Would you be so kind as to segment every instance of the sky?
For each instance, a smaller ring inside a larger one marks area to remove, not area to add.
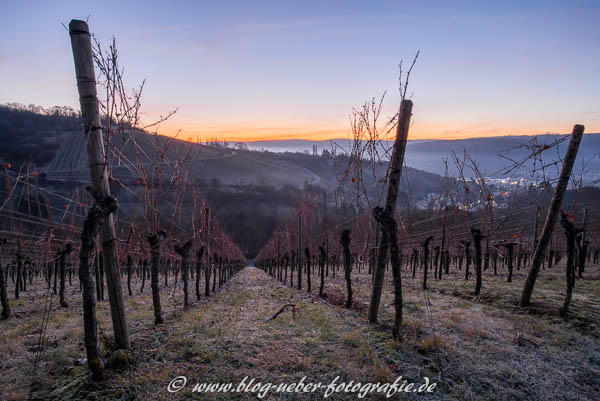
[[[63,27],[72,19],[88,20],[92,33],[105,45],[115,36],[127,87],[134,88],[146,79],[142,103],[143,120],[148,123],[177,108],[177,113],[160,126],[159,132],[190,140],[213,138],[231,141],[345,138],[349,132],[349,114],[368,100],[386,93],[384,115],[393,116],[399,104],[398,62],[410,63],[418,49],[421,53],[412,73],[408,91],[414,103],[409,139],[454,139],[470,137],[570,132],[574,123],[584,124],[587,132],[600,132],[600,1],[349,1],[137,1],[22,1],[3,2],[0,14],[0,103],[15,102],[45,106],[66,105],[79,108],[68,32]]]

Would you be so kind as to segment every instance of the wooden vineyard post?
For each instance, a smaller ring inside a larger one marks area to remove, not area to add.
[[[96,298],[94,292],[95,288],[92,276],[90,270],[90,255],[95,247],[95,240],[101,227],[101,224],[106,221],[106,217],[115,212],[118,206],[115,198],[109,195],[103,198],[95,196],[96,204],[89,210],[83,225],[81,236],[81,241],[79,257],[79,276],[82,287],[83,310],[84,326],[84,340],[89,368],[92,373],[94,380],[103,380],[104,376],[104,372],[103,363],[98,351],[97,336]]]
[[[347,296],[345,306],[347,308],[351,308],[353,300],[353,294],[351,282],[351,252],[350,254],[351,231],[348,229],[344,229],[341,234],[341,241],[343,251],[343,255],[344,271],[346,283],[347,291]]]
[[[127,255],[127,261],[126,265],[127,269],[127,282],[128,292],[129,296],[132,296],[131,283],[131,278],[133,262],[131,255]]]
[[[205,276],[205,295],[207,298],[210,294],[210,270],[211,272],[210,265],[210,210],[207,206],[205,209],[205,238],[206,258],[206,262],[204,270]]]
[[[311,257],[309,248],[306,245],[305,249],[306,267],[307,287],[307,292],[311,292]]]
[[[281,260],[280,239],[280,234],[279,232],[275,232],[277,248],[277,252],[276,271],[276,278],[281,281]]]
[[[9,304],[5,278],[4,274],[2,270],[2,266],[0,264],[0,301],[2,306],[2,310],[1,319],[9,319],[11,314],[10,309],[10,304]],[[3,245],[8,241],[4,238],[0,238],[0,250],[2,249],[2,245]]]
[[[441,256],[439,260],[438,280],[442,280],[442,268],[444,265],[445,257],[444,257],[446,238],[446,215],[444,212],[443,223],[443,228],[441,244],[440,251]]]
[[[538,274],[542,263],[544,259],[546,249],[550,241],[555,224],[558,217],[564,194],[566,190],[577,154],[580,143],[585,129],[583,125],[574,125],[571,137],[564,159],[558,181],[548,212],[544,226],[534,253],[532,264],[523,288],[519,306],[524,307],[530,305],[533,291]]]
[[[160,253],[160,243],[166,238],[166,234],[164,230],[162,230],[156,234],[152,234],[148,235],[147,239],[150,245],[151,251],[151,285],[153,306],[155,318],[155,324],[159,324],[163,323],[161,308],[159,284],[159,275]]]
[[[588,210],[586,207],[584,210],[584,215],[583,226],[581,231],[577,237],[577,245],[578,253],[577,251],[578,260],[576,264],[578,266],[577,271],[579,279],[583,278],[583,274],[585,269],[585,265],[587,256],[587,250],[589,243],[586,239],[586,229],[588,217]]]
[[[471,242],[469,241],[461,241],[461,243],[463,243],[465,247],[465,264],[466,262],[465,269],[465,280],[469,280],[470,272],[470,268],[472,260],[471,255],[471,250],[470,245],[471,247]]]
[[[204,247],[200,247],[200,248],[197,252],[196,272],[195,283],[195,288],[197,300],[201,300],[200,282],[201,278],[202,262],[203,259]]]
[[[479,229],[472,227],[471,230],[471,235],[473,239],[475,250],[475,258],[476,280],[476,287],[475,285],[474,295],[479,295],[481,290],[482,284],[482,255],[481,240],[484,238]]]
[[[98,103],[90,32],[86,22],[78,20],[72,20],[69,25],[69,30],[75,66],[76,78],[80,101],[84,134],[87,140],[87,153],[92,185],[97,197],[101,198],[110,196],[110,192],[100,116]],[[107,214],[100,230],[100,235],[104,257],[104,262],[115,342],[119,349],[128,349],[130,344],[123,298],[120,281],[116,236],[112,214]]]
[[[503,243],[500,245],[504,247],[507,249],[508,257],[507,255],[508,267],[508,271],[507,282],[512,282],[513,270],[514,247],[518,243],[514,242],[505,242],[507,243]]]
[[[388,188],[385,207],[382,212],[393,219],[393,215],[396,205],[408,134],[413,105],[412,101],[404,99],[401,103],[399,113],[395,143],[393,149],[392,157],[390,161],[390,171],[388,179]],[[391,224],[387,226],[381,224],[382,228],[374,275],[373,285],[368,316],[369,322],[376,322],[382,293],[385,269],[388,258],[388,235],[386,227],[394,227]],[[388,219],[382,215],[381,220],[384,221]],[[401,300],[396,300],[396,302],[401,302]],[[395,283],[396,286],[401,283]]]
[[[559,310],[560,316],[565,317],[567,316],[572,298],[573,289],[575,282],[575,274],[576,254],[575,252],[577,231],[573,223],[568,220],[568,216],[566,213],[562,213],[561,218],[561,225],[564,229],[567,240],[567,255],[566,278],[566,293],[563,305]]]
[[[324,284],[325,276],[325,262],[327,258],[327,255],[325,250],[322,245],[318,247],[319,253],[319,261],[320,275],[320,279],[319,296],[322,297],[323,295]]]
[[[329,234],[328,230],[327,207],[327,193],[325,189],[323,193],[324,201],[324,221],[326,238],[325,251],[325,276],[329,278]]]
[[[384,228],[389,234],[389,249],[392,268],[394,287],[394,303],[395,311],[394,326],[392,332],[393,337],[400,340],[400,330],[403,314],[403,300],[402,291],[401,268],[401,262],[400,253],[398,248],[397,229],[397,224],[392,214],[386,213],[384,209],[380,207],[375,207],[373,211],[373,216]],[[430,237],[425,241],[429,242],[434,237]]]
[[[19,293],[21,289],[22,283],[22,274],[23,256],[21,253],[20,241],[19,240],[18,252],[16,253],[17,265],[15,289],[15,299],[19,300]],[[54,293],[56,293],[56,286],[55,284]],[[55,273],[55,283],[56,281],[56,271]]]
[[[184,296],[184,308],[189,308],[189,253],[191,249],[192,245],[192,240],[188,240],[186,243],[180,246],[175,244],[174,250],[181,258],[181,271],[183,284]],[[213,293],[215,288],[213,284]],[[216,280],[216,273],[214,278]],[[158,284],[158,277],[157,279],[157,286]]]
[[[539,212],[539,210],[540,208],[538,204],[536,207],[536,211],[534,223],[533,244],[533,249],[535,250],[538,240],[537,242],[538,236],[537,238],[538,232]]]
[[[301,253],[302,255],[301,245],[302,241],[301,220],[301,215],[299,212],[298,217],[298,238],[297,265],[297,270],[298,268],[297,274],[298,274],[297,278],[297,282],[298,290],[302,290],[302,260]]]
[[[422,245],[423,251],[422,263],[423,271],[423,279],[422,288],[423,290],[427,290],[427,279],[428,275],[429,257],[429,245],[433,238],[433,236],[428,236],[425,240]]]
[[[59,303],[61,307],[69,307],[65,299],[65,280],[66,260],[66,256],[72,252],[72,247],[71,243],[67,243],[64,250],[60,251],[60,276],[59,299]]]

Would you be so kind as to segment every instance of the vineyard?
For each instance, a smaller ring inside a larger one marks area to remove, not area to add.
[[[434,177],[439,187],[426,208],[416,208],[415,186],[428,187],[404,163],[413,106],[406,90],[418,53],[408,71],[400,71],[401,103],[397,115],[382,124],[380,116],[384,97],[352,112],[350,147],[335,146],[311,163],[292,163],[247,150],[185,142],[157,134],[160,126],[171,114],[147,125],[140,121],[142,87],[126,91],[114,41],[106,50],[90,35],[86,22],[73,20],[69,27],[81,113],[58,109],[46,114],[80,119],[81,130],[61,133],[53,157],[38,167],[33,156],[17,166],[0,159],[0,296],[2,312],[0,324],[0,400],[89,400],[256,399],[256,393],[211,394],[170,393],[165,390],[172,379],[185,374],[190,382],[238,383],[247,376],[263,382],[296,382],[305,377],[315,381],[393,383],[399,375],[408,382],[435,382],[435,391],[427,394],[408,392],[396,399],[519,400],[600,399],[600,189],[585,184],[586,165],[576,158],[585,127],[575,124],[572,133],[519,149],[523,159],[504,159],[506,174],[528,170],[534,178],[527,184],[515,176],[503,187],[483,175],[476,160],[466,152],[439,161],[458,173]],[[222,222],[206,188],[198,180],[213,177],[212,192],[260,169],[264,182],[297,188],[288,204],[268,214],[276,224],[243,224],[232,214]],[[323,399],[322,392],[270,394],[265,399]],[[235,239],[245,237],[267,237],[258,253]],[[353,392],[339,392],[332,399],[357,399]],[[331,167],[328,173],[315,173],[317,163]],[[551,164],[545,157],[551,152],[558,154]],[[364,399],[386,399],[375,392]]]

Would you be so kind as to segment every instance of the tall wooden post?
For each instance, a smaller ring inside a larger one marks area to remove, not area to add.
[[[578,249],[577,256],[578,260],[576,262],[577,268],[578,278],[583,278],[583,274],[585,269],[585,265],[587,256],[587,249],[590,241],[586,241],[586,229],[588,217],[588,209],[585,207],[584,212],[583,226],[580,233],[577,237],[578,241],[577,248]]]
[[[473,239],[475,250],[475,258],[476,280],[476,287],[475,285],[474,295],[479,295],[481,290],[482,284],[482,255],[481,240],[484,238],[479,229],[472,227],[471,230],[471,235]]]
[[[540,208],[538,204],[536,207],[536,211],[534,224],[533,243],[533,248],[535,251],[535,249],[537,245],[538,231],[539,211]]]
[[[544,226],[538,243],[536,247],[531,267],[524,285],[520,301],[519,306],[524,307],[530,305],[531,298],[537,277],[552,235],[552,232],[559,214],[564,194],[566,190],[577,154],[580,143],[583,136],[585,127],[582,125],[574,125],[571,137],[563,162],[560,175],[558,181],[548,212]]]
[[[97,197],[105,197],[110,195],[104,144],[97,97],[95,76],[90,33],[86,22],[78,20],[72,20],[69,25],[69,30],[72,48],[83,123],[84,134],[87,140],[87,153],[92,185]],[[112,214],[108,214],[104,219],[100,232],[104,257],[104,261],[115,341],[117,348],[128,349],[130,345],[125,310],[121,288],[115,230]]]
[[[94,292],[94,288],[93,277],[90,271],[90,255],[95,247],[95,241],[98,236],[100,228],[100,223],[110,214],[114,213],[118,207],[116,199],[110,195],[101,199],[95,196],[96,203],[90,208],[84,221],[80,238],[81,240],[79,259],[80,263],[79,270],[79,276],[82,287],[83,312],[84,330],[84,340],[89,367],[95,380],[103,380],[104,376],[104,371],[102,359],[99,353],[97,341],[97,331],[96,300]]]
[[[210,294],[210,274],[211,270],[210,263],[210,210],[207,206],[205,209],[205,243],[206,253],[205,276],[205,295],[207,298]]]
[[[66,256],[72,252],[72,246],[70,242],[65,245],[65,249],[60,251],[59,269],[60,275],[59,301],[61,307],[69,307],[65,299],[65,285],[66,263]]]
[[[2,270],[2,266],[0,264],[0,302],[2,306],[2,313],[0,316],[3,319],[8,319],[11,314],[10,309],[10,305],[8,300],[8,296],[4,274]],[[6,244],[7,240],[4,238],[0,238],[0,250],[2,249],[2,245]],[[8,272],[8,265],[7,267],[7,274]]]
[[[390,171],[388,179],[388,188],[384,213],[392,217],[396,206],[397,199],[408,134],[413,105],[412,101],[406,99],[401,102],[397,127],[396,137],[390,162]],[[382,223],[382,228],[376,265],[369,311],[368,318],[369,322],[376,322],[382,293],[385,269],[388,258],[388,235]]]
[[[575,249],[576,235],[577,231],[573,223],[569,221],[566,213],[562,213],[561,220],[561,224],[565,232],[567,239],[567,255],[566,278],[566,283],[567,285],[565,299],[563,305],[559,310],[560,316],[566,317],[568,313],[570,304],[572,299],[573,288],[575,283],[575,270],[576,260]]]
[[[151,251],[151,283],[152,297],[155,320],[155,324],[159,324],[163,323],[160,295],[159,283],[160,253],[160,243],[166,239],[166,233],[163,229],[157,233],[148,235],[147,239],[150,245]]]
[[[183,284],[184,298],[184,308],[189,308],[189,253],[193,244],[191,239],[184,244],[180,246],[175,244],[174,248],[175,252],[181,257],[181,271]],[[213,287],[213,293],[214,291],[214,285]],[[216,280],[216,274],[215,277]]]
[[[422,245],[423,251],[422,265],[423,271],[423,281],[422,286],[423,290],[427,290],[427,279],[428,275],[429,257],[429,245],[433,238],[433,236],[428,236],[425,240]]]
[[[329,277],[329,240],[328,229],[327,208],[327,193],[325,189],[323,194],[324,198],[324,220],[326,239],[325,256],[326,254],[325,261],[325,276]]]
[[[302,241],[301,220],[301,214],[299,211],[298,216],[298,241],[297,245],[298,249],[297,254],[297,270],[298,268],[297,274],[298,274],[297,278],[297,282],[298,290],[302,290],[302,259],[301,255],[302,255],[301,245]]]
[[[351,282],[351,255],[350,251],[351,233],[350,229],[344,229],[341,234],[341,242],[343,251],[343,255],[344,271],[346,283],[347,291],[347,296],[345,304],[345,308],[351,308],[353,300],[353,292]]]
[[[201,276],[202,263],[203,259],[204,247],[200,247],[197,252],[196,272],[195,283],[195,287],[197,300],[200,300],[201,298],[200,284]]]
[[[277,247],[277,252],[276,273],[276,278],[281,281],[281,260],[280,239],[280,233],[276,231],[275,233],[276,237]]]
[[[320,279],[319,296],[323,296],[324,283],[325,275],[325,260],[327,259],[327,255],[325,250],[322,245],[318,247],[319,253],[319,261],[320,275]]]
[[[440,279],[441,281],[442,275],[442,268],[444,265],[444,259],[445,261],[444,253],[446,244],[446,214],[444,211],[443,224],[443,228],[441,245],[440,254],[439,264],[438,279]]]

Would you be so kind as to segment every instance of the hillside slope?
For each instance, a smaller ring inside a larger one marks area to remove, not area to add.
[[[406,151],[405,163],[414,168],[432,173],[443,175],[445,171],[444,159],[448,159],[449,174],[456,175],[458,170],[452,160],[452,152],[456,152],[462,159],[463,151],[468,152],[478,163],[481,171],[487,176],[498,178],[505,177],[504,171],[511,163],[506,157],[515,160],[521,160],[527,156],[529,152],[525,146],[529,144],[533,136],[514,136],[471,138],[456,140],[409,140]],[[349,149],[352,145],[348,139],[334,139],[325,141],[291,140],[249,142],[248,147],[252,149],[263,149],[278,152],[310,152],[315,144],[318,151],[335,149]],[[587,163],[586,169],[590,181],[598,178],[593,173],[600,171],[600,133],[586,133],[582,141],[578,156],[578,167],[583,162]],[[557,153],[555,148],[543,154],[545,163],[549,164],[564,154],[568,141],[560,144]],[[550,144],[562,136],[557,134],[537,135],[539,145]],[[533,169],[533,163],[530,162],[514,173],[518,176],[528,176]],[[556,174],[556,169],[548,171],[551,174]],[[390,147],[392,143],[388,141],[384,146]],[[470,170],[466,174],[473,174]]]
[[[214,178],[227,185],[255,183],[271,185],[277,187],[285,185],[302,186],[305,182],[316,183],[322,179],[318,175],[298,165],[264,155],[258,152],[251,152],[196,144],[162,136],[151,135],[141,132],[136,132],[133,139],[118,135],[111,138],[113,149],[111,157],[112,175],[125,183],[135,182],[141,174],[136,169],[141,164],[147,169],[151,169],[158,150],[167,154],[168,163],[163,166],[163,176],[168,177],[172,173],[174,164],[187,158],[193,172],[207,181]],[[45,173],[48,179],[86,181],[89,175],[86,163],[84,136],[78,131],[60,133],[59,147],[53,159],[39,170]]]

